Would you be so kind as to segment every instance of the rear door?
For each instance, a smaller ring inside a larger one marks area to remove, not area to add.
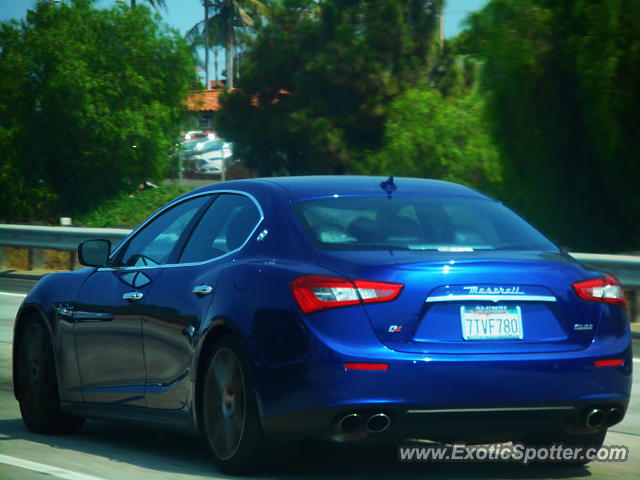
[[[166,267],[148,298],[145,308],[143,325],[144,347],[147,372],[146,403],[151,408],[174,410],[182,409],[188,402],[193,380],[190,374],[193,364],[196,339],[207,318],[207,313],[216,293],[218,281],[227,264],[236,260],[240,250],[255,230],[262,217],[262,211],[250,197],[237,193],[221,193],[209,207],[197,224],[178,256],[177,263]]]

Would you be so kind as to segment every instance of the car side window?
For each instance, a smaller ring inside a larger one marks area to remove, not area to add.
[[[117,257],[114,266],[151,266],[165,264],[183,232],[200,209],[210,200],[211,196],[205,195],[188,200],[177,205],[164,212],[141,229],[125,247]]]
[[[188,240],[180,257],[179,263],[199,262],[219,257],[242,246],[255,228],[261,217],[260,212],[252,200],[241,194],[221,194],[208,209],[201,219]]]

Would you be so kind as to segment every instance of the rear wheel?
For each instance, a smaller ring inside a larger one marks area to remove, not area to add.
[[[61,411],[54,357],[47,329],[39,316],[32,316],[27,320],[17,344],[16,365],[16,377],[17,396],[23,421],[30,431],[36,433],[61,434],[72,433],[76,431],[82,426],[84,419],[67,415]]]
[[[238,340],[231,336],[224,336],[215,345],[208,364],[203,392],[203,417],[206,439],[215,461],[222,471],[229,473],[242,473],[254,470],[263,458],[267,445],[260,423],[250,375],[248,355]]]

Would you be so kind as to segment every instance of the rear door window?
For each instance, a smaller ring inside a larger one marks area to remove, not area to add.
[[[178,263],[186,263],[199,262],[220,257],[240,248],[247,240],[261,219],[260,211],[249,197],[238,194],[220,194],[207,210],[198,223],[187,242]]]

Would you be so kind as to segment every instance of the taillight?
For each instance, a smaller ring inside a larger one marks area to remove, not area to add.
[[[626,299],[623,291],[619,283],[616,278],[610,275],[605,275],[604,277],[600,277],[593,279],[574,283],[573,287],[579,297],[585,300],[592,301],[616,304],[622,306],[626,306]]]
[[[387,371],[389,368],[389,364],[385,363],[380,363],[358,362],[348,362],[343,364],[346,370],[355,370],[376,371]]]
[[[302,312],[306,314],[321,310],[365,303],[387,302],[395,299],[403,288],[403,284],[362,280],[352,280],[320,275],[304,275],[293,280],[291,286],[293,294]]]
[[[598,360],[594,361],[594,366],[598,367],[621,366],[624,365],[624,359],[608,359],[604,360]]]

